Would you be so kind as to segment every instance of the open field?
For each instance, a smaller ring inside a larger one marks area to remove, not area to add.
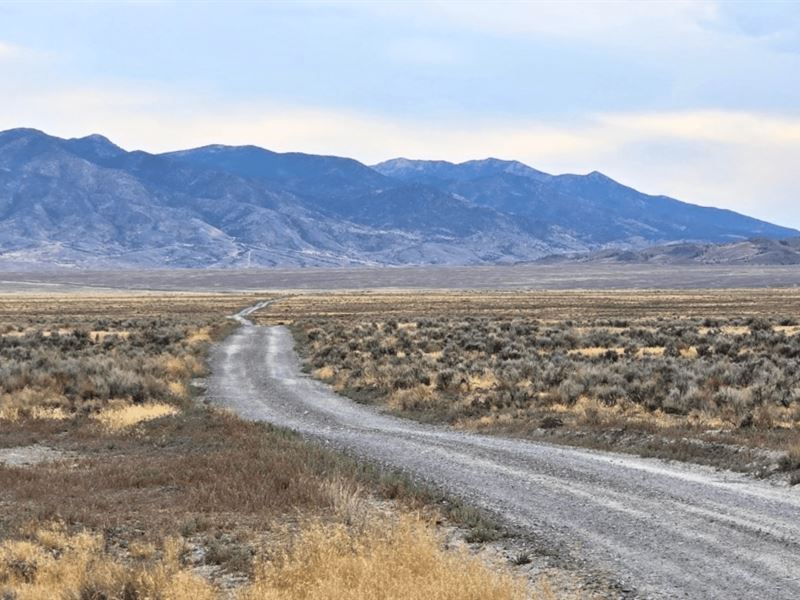
[[[281,300],[254,316],[261,322],[267,323],[274,318],[288,320],[312,317],[344,316],[358,320],[382,316],[415,318],[459,316],[520,317],[558,321],[574,320],[584,318],[615,318],[624,319],[670,317],[726,318],[760,316],[782,318],[800,314],[800,289],[727,289],[723,290],[607,291],[465,291],[355,292],[342,293],[300,294],[288,297],[277,293]]]
[[[379,267],[220,270],[90,271],[79,270],[7,272],[0,273],[0,292],[23,292],[90,291],[97,288],[108,290],[218,291],[288,290],[307,291],[385,289],[505,289],[530,290],[685,289],[785,288],[800,286],[800,268],[795,266],[653,265],[582,265],[576,264],[554,265],[527,264],[502,266],[463,266]]]
[[[245,421],[203,405],[199,378],[206,374],[206,351],[234,327],[226,316],[265,296],[176,294],[164,295],[81,295],[0,297],[0,386],[0,598],[18,600],[53,598],[117,599],[296,598],[398,597],[399,590],[431,598],[528,598],[528,582],[512,575],[499,563],[492,568],[462,549],[459,534],[451,538],[456,547],[445,552],[436,523],[446,518],[489,528],[478,513],[411,485],[408,481],[321,448],[284,431]]]
[[[290,323],[309,371],[345,395],[399,414],[475,430],[499,432],[687,460],[761,473],[786,472],[793,481],[800,479],[800,377],[794,365],[800,355],[800,293],[794,289],[642,292],[455,292],[300,295],[279,301],[256,315],[260,324]]]

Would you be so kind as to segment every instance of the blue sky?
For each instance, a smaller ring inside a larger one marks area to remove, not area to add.
[[[646,192],[668,194],[692,202],[729,208],[800,228],[800,2],[635,2],[452,2],[199,3],[185,2],[90,3],[0,2],[0,129],[27,125],[66,137],[101,132],[125,147],[160,151],[210,143],[252,143],[277,150],[295,150],[352,156],[368,163],[396,156],[461,160],[491,156],[517,159],[550,172],[587,172],[596,169]]]

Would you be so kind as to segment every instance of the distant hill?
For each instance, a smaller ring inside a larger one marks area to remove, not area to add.
[[[726,265],[789,265],[800,264],[800,237],[777,240],[759,238],[724,244],[678,243],[651,247],[639,250],[617,250],[611,249],[587,253],[568,255],[554,255],[539,260],[543,263],[601,263],[605,264],[622,263],[646,263],[664,265],[700,264],[707,265],[717,264]]]
[[[598,173],[552,176],[515,161],[489,159],[458,164],[437,161],[392,160],[370,167],[352,159],[296,153],[278,153],[252,146],[233,147],[216,145],[162,154],[124,150],[100,135],[64,140],[30,128],[0,132],[0,269],[25,269],[61,266],[116,268],[457,264],[525,263],[551,254],[580,253],[609,248],[636,249],[672,241],[719,242],[757,237],[786,238],[800,233],[728,211],[698,207],[661,196],[643,195]]]

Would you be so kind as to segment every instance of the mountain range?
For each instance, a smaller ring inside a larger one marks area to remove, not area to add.
[[[692,205],[668,197],[643,194],[595,171],[586,175],[549,175],[518,162],[491,158],[460,163],[395,159],[369,166],[348,158],[297,153],[278,153],[253,146],[210,146],[161,154],[124,150],[99,134],[65,140],[30,128],[0,132],[0,269],[20,269],[63,267],[112,268],[478,264],[529,262],[553,254],[584,253],[607,249],[632,251],[669,242],[724,243],[756,237],[779,239],[797,236],[800,232],[729,211]]]

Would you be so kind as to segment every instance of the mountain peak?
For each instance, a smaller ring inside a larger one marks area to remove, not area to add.
[[[0,135],[37,135],[46,136],[47,134],[40,130],[35,128],[23,127],[13,128],[0,132]]]
[[[279,153],[252,145],[240,146],[210,145],[197,148],[167,153],[159,156],[176,159],[193,166],[225,171],[246,178],[272,184],[280,183],[285,186],[290,182],[307,180],[311,178],[321,178],[320,183],[324,185],[322,179],[328,178],[355,179],[375,183],[383,178],[370,168],[353,159],[343,157],[308,154],[297,152]]]
[[[168,154],[184,154],[201,151],[209,153],[240,152],[247,152],[271,154],[276,154],[276,153],[267,149],[253,145],[240,145],[218,144],[211,144],[196,148],[174,152]]]
[[[38,138],[45,138],[50,137],[39,129],[20,127],[22,128],[14,128],[0,132],[0,143],[14,141],[25,138],[31,139]]]
[[[71,138],[71,140],[76,141],[84,141],[94,143],[112,144],[112,142],[106,137],[100,134],[95,133],[79,138]]]
[[[104,136],[99,134],[91,134],[86,136],[78,138],[72,138],[64,141],[64,146],[70,151],[84,159],[96,162],[111,159],[126,153],[123,149],[112,142]]]
[[[371,168],[380,172],[404,172],[425,171],[432,167],[443,168],[449,168],[457,166],[454,163],[442,160],[411,159],[403,157],[397,157],[372,165]]]
[[[66,141],[71,143],[80,144],[86,146],[91,146],[97,148],[102,148],[113,149],[118,152],[123,150],[121,148],[112,142],[106,137],[100,134],[91,134],[86,136],[78,138],[72,138]]]

